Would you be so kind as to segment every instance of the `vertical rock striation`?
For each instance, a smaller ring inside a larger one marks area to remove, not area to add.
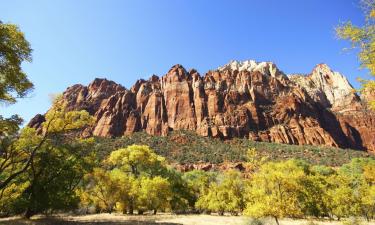
[[[69,88],[64,92],[62,100],[67,104],[69,110],[86,110],[96,118],[96,124],[91,130],[92,135],[99,136],[120,136],[130,134],[134,132],[143,131],[153,135],[167,135],[170,131],[183,129],[196,131],[199,135],[224,138],[241,137],[249,138],[256,141],[262,141],[301,145],[308,144],[360,149],[375,150],[375,115],[364,107],[359,97],[344,76],[337,72],[332,71],[326,64],[318,64],[309,75],[285,75],[274,63],[249,61],[244,62],[234,61],[215,70],[208,71],[203,77],[195,70],[188,71],[180,65],[173,66],[164,76],[160,77],[154,75],[148,80],[139,80],[128,90],[120,85],[105,79],[96,79],[86,87],[82,85],[75,85]],[[38,127],[43,120],[40,115],[30,122],[29,126]]]

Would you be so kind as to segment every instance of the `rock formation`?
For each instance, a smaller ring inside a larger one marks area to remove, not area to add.
[[[260,141],[302,145],[306,144],[331,146],[375,151],[375,114],[367,110],[346,78],[339,73],[333,71],[325,64],[318,64],[309,75],[286,75],[271,62],[256,62],[251,60],[242,62],[235,61],[211,71],[202,76],[195,70],[186,71],[181,65],[175,65],[161,78],[154,75],[148,80],[138,80],[129,90],[120,85],[105,79],[95,79],[89,86],[75,85],[67,89],[63,94],[62,100],[67,104],[68,110],[86,110],[96,118],[96,125],[90,129],[91,135],[112,137],[126,135],[139,131],[144,131],[153,135],[167,135],[169,131],[184,129],[196,131],[199,135],[223,138],[242,137]],[[29,126],[37,128],[44,119],[39,115],[30,122]]]

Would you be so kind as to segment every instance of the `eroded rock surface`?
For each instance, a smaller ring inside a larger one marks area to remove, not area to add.
[[[154,75],[148,80],[139,80],[128,90],[116,83],[105,79],[95,79],[89,86],[75,85],[69,88],[64,92],[62,100],[67,104],[69,110],[86,110],[96,118],[96,125],[91,129],[92,135],[101,136],[120,136],[130,134],[134,132],[143,131],[153,135],[167,135],[169,131],[183,129],[196,131],[200,135],[224,138],[245,137],[257,141],[263,141],[301,145],[308,144],[360,149],[375,150],[375,114],[364,107],[359,97],[345,77],[338,73],[332,71],[326,64],[318,64],[309,75],[286,75],[273,63],[267,62],[258,63],[251,60],[242,62],[233,61],[226,65],[210,71],[202,76],[195,70],[188,71],[180,65],[175,65],[162,78]],[[38,127],[43,119],[39,116],[30,122],[29,126]]]

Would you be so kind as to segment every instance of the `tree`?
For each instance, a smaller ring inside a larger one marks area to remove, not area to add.
[[[304,171],[294,160],[289,160],[284,162],[270,162],[262,165],[259,171],[254,176],[246,192],[247,194],[247,204],[244,213],[247,215],[252,216],[257,218],[270,216],[274,218],[277,224],[279,224],[278,218],[289,217],[298,217],[302,215],[302,212],[299,203],[300,190],[301,190],[300,180],[304,178]]]
[[[114,183],[117,188],[113,197],[115,197],[116,203],[116,210],[126,214],[129,209],[130,211],[130,208],[133,203],[134,199],[138,196],[138,192],[139,184],[135,178],[135,177],[123,172],[118,169],[114,169],[109,172],[110,174],[110,183]]]
[[[142,145],[132,145],[125,148],[116,150],[112,152],[107,160],[108,164],[117,168],[118,168],[124,172],[134,175],[136,177],[143,175],[151,176],[160,175],[165,168],[165,158],[158,155],[153,152],[148,146]]]
[[[156,214],[158,210],[165,210],[170,208],[170,202],[172,198],[172,193],[170,188],[170,184],[168,180],[159,176],[151,178],[147,177],[141,177],[139,181],[139,186],[137,202],[137,206],[139,214],[142,214],[146,210],[153,210],[153,213]]]
[[[82,129],[92,124],[94,121],[93,117],[86,111],[67,111],[65,106],[60,99],[56,99],[52,107],[45,116],[46,120],[42,125],[43,131],[41,135],[40,135],[33,129],[27,127],[21,131],[20,136],[9,137],[9,136],[0,140],[4,147],[0,155],[0,181],[0,191],[5,188],[16,178],[27,171],[34,162],[34,158],[38,151],[48,143],[58,145],[70,140],[74,141],[74,138],[67,138],[64,134]],[[20,139],[18,138],[23,136],[30,136],[27,138]]]
[[[359,50],[358,56],[360,61],[363,68],[367,68],[372,76],[375,76],[375,31],[374,27],[375,23],[375,0],[361,0],[361,4],[366,17],[365,25],[361,27],[353,25],[350,21],[342,24],[336,28],[336,32],[339,38],[347,40],[351,42],[352,48],[358,48]],[[375,80],[367,80],[359,79],[362,83],[362,87],[361,92],[374,93],[375,91]],[[368,103],[372,109],[375,109],[375,100],[373,100]]]
[[[118,200],[119,195],[118,195],[120,188],[119,183],[115,182],[115,181],[109,172],[104,170],[100,168],[94,168],[92,173],[85,175],[85,180],[84,191],[80,192],[81,203],[84,205],[93,205],[102,212],[107,212],[111,213],[114,209]]]
[[[216,180],[218,173],[214,172],[207,172],[200,170],[191,170],[193,171],[185,172],[183,175],[183,179],[187,182],[187,186],[188,190],[191,190],[192,194],[192,201],[193,202],[195,207],[197,201],[208,193],[210,188],[210,184],[217,181]],[[201,207],[202,209],[207,210],[207,207]]]
[[[259,167],[267,161],[267,157],[261,157],[257,151],[256,148],[251,148],[247,150],[246,154],[247,164],[250,169],[254,172],[259,169]]]
[[[360,204],[360,214],[365,217],[369,222],[370,219],[374,219],[375,215],[375,186],[371,185],[373,184],[363,183],[360,187],[358,191],[359,198]]]
[[[229,212],[236,215],[243,210],[244,206],[243,192],[244,190],[244,183],[240,172],[231,170],[224,174],[223,180],[216,182],[218,183],[212,182],[208,188],[208,192],[200,196],[200,197],[196,203],[196,206],[201,209],[205,209],[210,211],[214,211],[220,213],[218,214],[223,216],[224,212]]]
[[[142,145],[132,145],[125,148],[119,149],[111,153],[109,157],[105,160],[105,164],[118,169],[124,173],[134,177],[134,180],[144,176],[148,177],[152,177],[163,174],[166,169],[165,160],[166,159],[154,153],[148,146]],[[128,210],[131,215],[136,205],[136,196],[132,195],[130,199]]]
[[[366,217],[368,220],[374,216],[375,208],[375,201],[373,181],[375,168],[375,160],[370,158],[353,158],[350,163],[343,165],[338,171],[338,175],[336,179],[332,179],[331,183],[337,184],[333,190],[332,196],[339,192],[338,196],[334,196],[334,203],[336,200],[338,207],[333,211],[340,217],[351,215],[359,216],[360,215]],[[351,204],[347,208],[342,206],[343,203]],[[342,195],[340,199],[340,190],[343,196]]]
[[[57,101],[46,115],[46,121],[43,125],[43,133],[39,134],[35,129],[27,127],[21,130],[19,137],[15,139],[8,145],[0,159],[0,175],[1,179],[0,186],[1,193],[7,193],[11,189],[19,191],[17,200],[14,204],[15,209],[12,213],[19,213],[23,210],[26,211],[24,216],[29,217],[36,213],[60,209],[65,209],[73,206],[78,203],[78,199],[75,193],[75,189],[90,165],[90,154],[84,151],[93,143],[91,139],[78,139],[69,134],[83,129],[92,123],[93,119],[86,111],[76,111],[66,112],[65,107]],[[23,187],[25,183],[29,184],[24,188],[13,189],[19,186]]]
[[[5,24],[0,21],[0,90],[0,101],[11,104],[16,102],[16,98],[23,97],[33,88],[33,85],[22,70],[21,65],[23,61],[31,62],[32,59],[31,54],[32,50],[28,41],[26,40],[24,35],[16,25],[12,24]]]
[[[0,21],[0,103],[11,104],[16,102],[17,98],[25,97],[33,88],[33,85],[22,70],[21,65],[24,61],[31,62],[31,53],[32,51],[28,42],[23,34],[15,24],[5,24]],[[0,177],[0,191],[2,191],[15,177],[24,172],[29,165],[29,163],[22,169],[12,174],[8,177],[5,177],[2,171],[9,166],[9,162],[13,160],[13,153],[8,150],[15,139],[19,130],[19,126],[22,122],[22,120],[17,114],[9,118],[5,118],[0,115]]]
[[[306,216],[324,217],[329,215],[329,212],[327,204],[327,200],[328,196],[327,197],[326,191],[328,188],[327,180],[327,176],[316,174],[309,174],[300,180],[301,189],[300,190],[300,195],[299,200],[303,214]]]
[[[186,212],[186,210],[190,209],[194,209],[195,201],[196,203],[195,193],[189,184],[189,182],[185,179],[184,178],[183,173],[182,173],[178,171],[173,168],[167,168],[163,174],[161,174],[161,176],[167,179],[170,183],[170,187],[172,195],[172,197],[170,203],[171,210],[175,212]]]
[[[185,209],[188,204],[189,192],[185,189],[187,185],[182,178],[181,174],[172,169],[166,167],[165,159],[157,155],[147,146],[132,145],[125,148],[114,151],[103,161],[102,166],[106,169],[97,169],[102,175],[91,175],[86,178],[86,182],[81,193],[81,197],[83,205],[94,205],[101,210],[105,210],[110,212],[115,209],[124,213],[128,212],[132,215],[134,210],[138,210],[138,214],[142,214],[146,210],[153,210],[155,214],[158,210],[177,209]],[[170,204],[173,199],[173,204]]]
[[[351,184],[350,178],[339,174],[329,177],[329,187],[327,190],[328,199],[327,197],[327,205],[332,215],[336,216],[339,220],[344,217],[354,216],[358,216],[360,208],[360,202],[358,197],[355,193],[355,188]]]

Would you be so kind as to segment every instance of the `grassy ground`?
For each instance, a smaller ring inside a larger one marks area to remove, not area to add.
[[[74,225],[153,225],[157,224],[162,225],[226,225],[250,225],[250,219],[242,216],[226,216],[204,215],[181,215],[159,214],[160,215],[131,216],[111,214],[96,214],[92,215],[78,216],[61,215],[47,218],[43,217],[35,217],[30,220],[26,220],[15,217],[9,218],[4,218],[0,219],[0,225]],[[280,225],[307,225],[311,221],[305,220],[300,220],[284,219],[280,221]],[[343,223],[339,221],[314,221],[315,224],[320,225],[343,225]],[[265,220],[265,225],[275,225],[274,221],[270,219]],[[375,221],[369,222],[361,221],[361,225],[375,225]]]

